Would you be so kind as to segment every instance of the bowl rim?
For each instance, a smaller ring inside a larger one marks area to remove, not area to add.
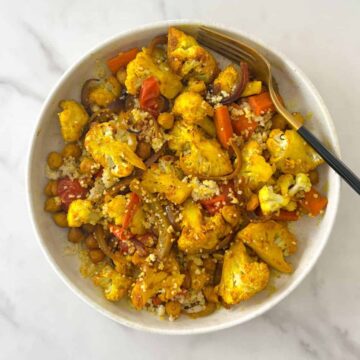
[[[74,62],[64,73],[54,85],[43,103],[30,136],[25,177],[27,205],[30,216],[32,227],[40,247],[47,260],[53,269],[65,284],[83,301],[108,318],[122,325],[135,329],[153,333],[169,335],[190,335],[208,333],[225,329],[247,322],[263,314],[278,304],[290,294],[305,278],[310,272],[318,260],[328,240],[336,219],[340,195],[340,177],[336,176],[332,183],[333,193],[333,211],[329,226],[325,230],[322,241],[316,253],[303,272],[283,291],[246,316],[240,319],[234,319],[226,322],[213,325],[209,325],[199,328],[194,327],[185,329],[165,329],[160,326],[154,326],[144,325],[139,322],[125,319],[99,305],[95,302],[70,280],[54,259],[48,250],[45,242],[40,233],[39,226],[35,219],[33,198],[31,192],[31,180],[32,164],[36,139],[36,135],[40,129],[41,122],[54,95],[58,88],[73,72],[75,68],[93,54],[117,40],[121,41],[128,36],[145,31],[150,31],[158,27],[185,25],[206,25],[214,27],[222,31],[228,31],[250,40],[273,53],[299,74],[311,94],[316,100],[330,129],[330,140],[334,151],[340,158],[340,146],[335,126],[329,111],[318,91],[303,71],[285,55],[282,52],[243,30],[215,22],[192,19],[183,19],[179,20],[165,20],[148,23],[125,30],[105,39],[88,51]]]

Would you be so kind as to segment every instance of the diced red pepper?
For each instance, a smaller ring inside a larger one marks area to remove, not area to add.
[[[130,196],[130,198],[125,210],[125,214],[123,222],[123,228],[128,228],[135,213],[140,203],[140,199],[138,195],[135,193],[131,193]]]
[[[141,109],[148,111],[151,115],[152,114],[156,119],[159,114],[160,102],[160,87],[157,79],[153,75],[143,81],[140,91],[139,100]]]

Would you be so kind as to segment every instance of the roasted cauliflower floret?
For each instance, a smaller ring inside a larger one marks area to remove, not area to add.
[[[181,290],[181,286],[184,280],[184,275],[180,273],[179,266],[173,254],[170,254],[163,262],[163,267],[161,271],[156,264],[152,267],[146,265],[142,270],[131,291],[130,298],[133,305],[137,310],[141,310],[150,299],[155,295],[159,294],[159,298],[163,301],[167,301],[173,299]]]
[[[99,221],[101,217],[101,213],[95,208],[90,200],[76,199],[70,203],[69,209],[67,215],[67,219],[69,227],[79,227],[84,224],[90,224],[95,225]]]
[[[143,81],[153,75],[158,80],[161,94],[168,99],[174,98],[182,89],[182,84],[179,76],[173,73],[169,68],[168,63],[155,63],[152,57],[148,53],[146,49],[143,49],[143,51],[139,52],[134,60],[131,61],[127,66],[127,74],[125,84],[128,92],[132,95],[136,95],[141,87]]]
[[[184,202],[190,195],[192,191],[192,186],[185,182],[180,180],[173,165],[167,161],[163,161],[162,162],[160,158],[160,164],[153,164],[143,175],[141,185],[147,192],[152,193],[164,193],[166,198],[170,201],[176,204],[180,204]]]
[[[118,272],[109,265],[105,265],[101,270],[101,271],[96,274],[91,278],[94,284],[103,288],[105,299],[115,302],[118,301],[127,294],[127,290],[128,290],[131,284],[131,280],[124,275]]]
[[[252,223],[248,225],[238,233],[236,237],[242,240],[247,245],[254,250],[257,255],[265,262],[272,267],[279,271],[287,273],[292,272],[292,266],[284,258],[284,256],[288,256],[296,252],[297,246],[297,242],[295,236],[287,229],[286,225],[278,223],[274,221],[267,221],[269,222],[257,223]]]
[[[135,154],[136,145],[137,143],[135,134],[131,134],[114,122],[113,121],[96,124],[86,133],[84,144],[86,149],[91,155],[95,161],[110,171],[110,174],[116,177],[124,177],[130,175],[134,168],[134,166],[144,170],[146,169],[146,167],[142,160]]]
[[[273,186],[268,185],[264,185],[259,191],[258,196],[260,204],[261,209],[264,215],[268,215],[272,213],[276,212],[282,208],[284,208],[288,205],[290,201],[290,197],[288,195],[284,195],[278,194],[274,192]]]
[[[230,305],[236,304],[241,301],[249,299],[257,293],[263,290],[268,284],[270,274],[268,266],[263,262],[256,261],[249,256],[243,243],[238,240],[233,243],[228,251],[225,252],[222,274],[220,283],[217,289],[218,293],[222,298],[224,302]]]
[[[235,205],[224,205],[220,210],[220,212],[226,222],[228,223],[234,228],[241,224],[242,220],[241,212],[239,206]]]
[[[239,75],[237,70],[233,64],[227,66],[224,70],[222,70],[214,81],[214,93],[219,93],[223,92],[225,96],[229,96],[233,91],[235,87],[238,80]]]
[[[277,166],[275,167],[284,173],[294,174],[301,173],[306,173],[314,169],[319,165],[323,163],[323,160],[320,155],[315,152],[301,137],[295,130],[287,130],[284,132],[278,129],[271,130],[271,132],[267,141],[267,147],[271,155],[270,161]]]
[[[204,218],[202,214],[200,205],[190,200],[185,202],[182,214],[183,219],[182,224],[183,227],[182,232],[178,241],[178,245],[179,249],[189,254],[195,254],[205,250],[210,250],[216,247],[222,238],[230,234],[231,230],[231,226],[225,222],[220,213],[218,213],[211,217]]]
[[[213,108],[203,99],[201,95],[195,92],[182,92],[176,99],[172,111],[176,115],[181,116],[184,121],[189,124],[201,124],[206,116],[213,116]]]
[[[59,105],[62,110],[58,115],[61,129],[61,133],[63,138],[65,142],[73,142],[79,140],[81,136],[85,126],[89,122],[89,117],[83,106],[75,101],[71,100],[62,100]]]
[[[99,81],[98,85],[93,87],[89,91],[87,100],[90,106],[92,107],[96,106],[101,107],[105,107],[114,101],[120,96],[121,90],[121,86],[117,79],[113,76],[109,76],[108,78],[102,81]]]
[[[180,167],[186,175],[203,176],[220,176],[228,174],[233,171],[231,162],[228,154],[215,139],[211,139],[206,136],[203,130],[195,126],[189,125],[177,120],[170,134],[169,147],[171,150],[175,151],[180,158]]]
[[[199,45],[193,37],[173,27],[170,27],[168,33],[168,59],[171,69],[177,74],[186,79],[194,78],[209,83],[214,79],[218,71],[218,67],[215,59],[209,52]]]
[[[246,179],[247,183],[251,190],[255,190],[268,181],[271,177],[274,171],[271,165],[266,162],[265,158],[261,155],[262,151],[260,146],[257,142],[252,140],[246,143],[242,151],[242,165],[240,175]]]
[[[184,90],[184,91],[189,92],[193,92],[205,95],[207,89],[204,81],[195,79],[196,78],[190,78],[188,82],[186,87]]]
[[[104,215],[109,218],[117,225],[123,225],[124,218],[126,209],[129,199],[129,195],[117,195],[108,202],[104,204],[102,210]],[[138,206],[133,216],[129,225],[130,232],[133,234],[140,235],[145,234],[146,230],[144,226],[145,216],[144,212],[141,206]]]

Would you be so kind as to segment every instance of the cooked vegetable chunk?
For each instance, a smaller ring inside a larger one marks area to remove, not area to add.
[[[230,234],[231,230],[230,225],[226,223],[220,213],[218,213],[211,217],[205,218],[202,214],[200,205],[188,200],[185,204],[182,212],[183,220],[182,222],[183,228],[180,238],[178,240],[178,245],[179,249],[189,254],[195,254],[205,250],[210,250],[216,247],[222,238]]]
[[[241,241],[237,240],[232,245],[229,250],[225,254],[221,281],[218,287],[218,293],[226,304],[236,304],[243,300],[247,300],[265,288],[268,283],[270,273],[267,265],[263,262],[256,261],[249,256],[244,245]]]
[[[261,155],[262,151],[260,145],[255,141],[249,141],[244,145],[242,152],[242,167],[240,173],[247,181],[247,183],[252,190],[256,190],[263,184],[267,182],[271,177],[273,173],[273,169],[271,165],[266,162],[265,158]]]
[[[170,99],[174,98],[182,89],[182,85],[179,76],[173,73],[169,68],[168,64],[164,63],[156,64],[151,56],[148,54],[146,49],[143,49],[143,51],[139,52],[134,60],[131,61],[127,66],[127,76],[125,82],[126,87],[128,92],[133,95],[137,94],[144,80],[152,76],[154,76],[159,82],[161,94],[167,98]]]
[[[176,98],[172,112],[176,115],[181,116],[184,121],[189,124],[196,124],[200,125],[207,116],[213,116],[213,108],[202,98],[200,94],[193,92],[183,92]]]
[[[91,155],[97,163],[101,164],[104,168],[108,169],[113,176],[120,177],[128,176],[133,171],[134,166],[144,170],[146,169],[146,167],[142,160],[134,152],[137,143],[136,138],[133,134],[131,134],[114,122],[105,122],[93,126],[86,135],[84,144],[86,149]]]
[[[264,185],[259,191],[258,196],[260,204],[261,209],[264,215],[268,215],[272,213],[276,212],[282,208],[284,208],[288,205],[290,201],[290,197],[288,195],[284,195],[278,194],[274,192],[273,186],[268,185]]]
[[[248,225],[237,234],[237,238],[241,239],[244,243],[254,250],[259,257],[269,265],[279,271],[287,273],[292,272],[292,266],[284,258],[284,256],[288,256],[296,252],[297,244],[295,236],[287,229],[286,225],[281,224],[274,221],[267,221],[269,222],[257,223],[252,223]]]
[[[96,105],[99,107],[105,107],[115,100],[120,96],[121,88],[120,84],[114,76],[110,76],[105,80],[99,82],[98,86],[89,89],[88,100],[91,105]]]
[[[82,105],[73,100],[62,100],[59,105],[62,110],[58,115],[61,128],[61,133],[63,138],[65,142],[73,142],[78,140],[81,136],[85,126],[89,122],[89,117]]]
[[[214,79],[218,70],[216,61],[212,55],[202,47],[198,45],[197,41],[191,36],[173,27],[170,27],[168,33],[168,59],[170,66],[175,73],[186,79],[194,78],[209,83]]]
[[[296,174],[300,172],[306,173],[314,169],[319,165],[323,163],[323,159],[307,144],[295,130],[287,130],[284,132],[278,129],[271,130],[271,132],[267,141],[268,150],[270,151],[271,157],[270,161],[280,170],[285,173]]]
[[[101,216],[100,212],[94,208],[93,204],[88,200],[77,199],[71,202],[68,212],[67,217],[69,227],[79,227],[84,224],[90,224],[94,225],[100,220]]]
[[[219,93],[223,92],[226,96],[230,95],[233,91],[235,87],[238,80],[238,71],[233,64],[227,66],[224,70],[222,70],[214,81],[214,93]]]
[[[187,125],[177,120],[171,132],[171,136],[169,142],[169,148],[177,153],[180,158],[180,166],[186,175],[205,176],[211,176],[209,177],[225,175],[232,171],[232,166],[227,152],[223,149],[215,139],[207,138],[204,131],[195,126]]]

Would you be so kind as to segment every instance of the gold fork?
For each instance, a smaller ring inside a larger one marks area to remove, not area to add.
[[[334,155],[308,130],[285,108],[279,99],[275,90],[276,86],[271,71],[271,66],[267,59],[259,52],[247,44],[206,26],[198,26],[200,27],[190,29],[192,33],[200,43],[231,60],[235,62],[242,60],[247,62],[251,70],[255,73],[257,78],[265,83],[268,88],[270,96],[278,113],[280,113],[288,122],[322,157],[359,195],[360,193],[360,179],[339,159]]]

